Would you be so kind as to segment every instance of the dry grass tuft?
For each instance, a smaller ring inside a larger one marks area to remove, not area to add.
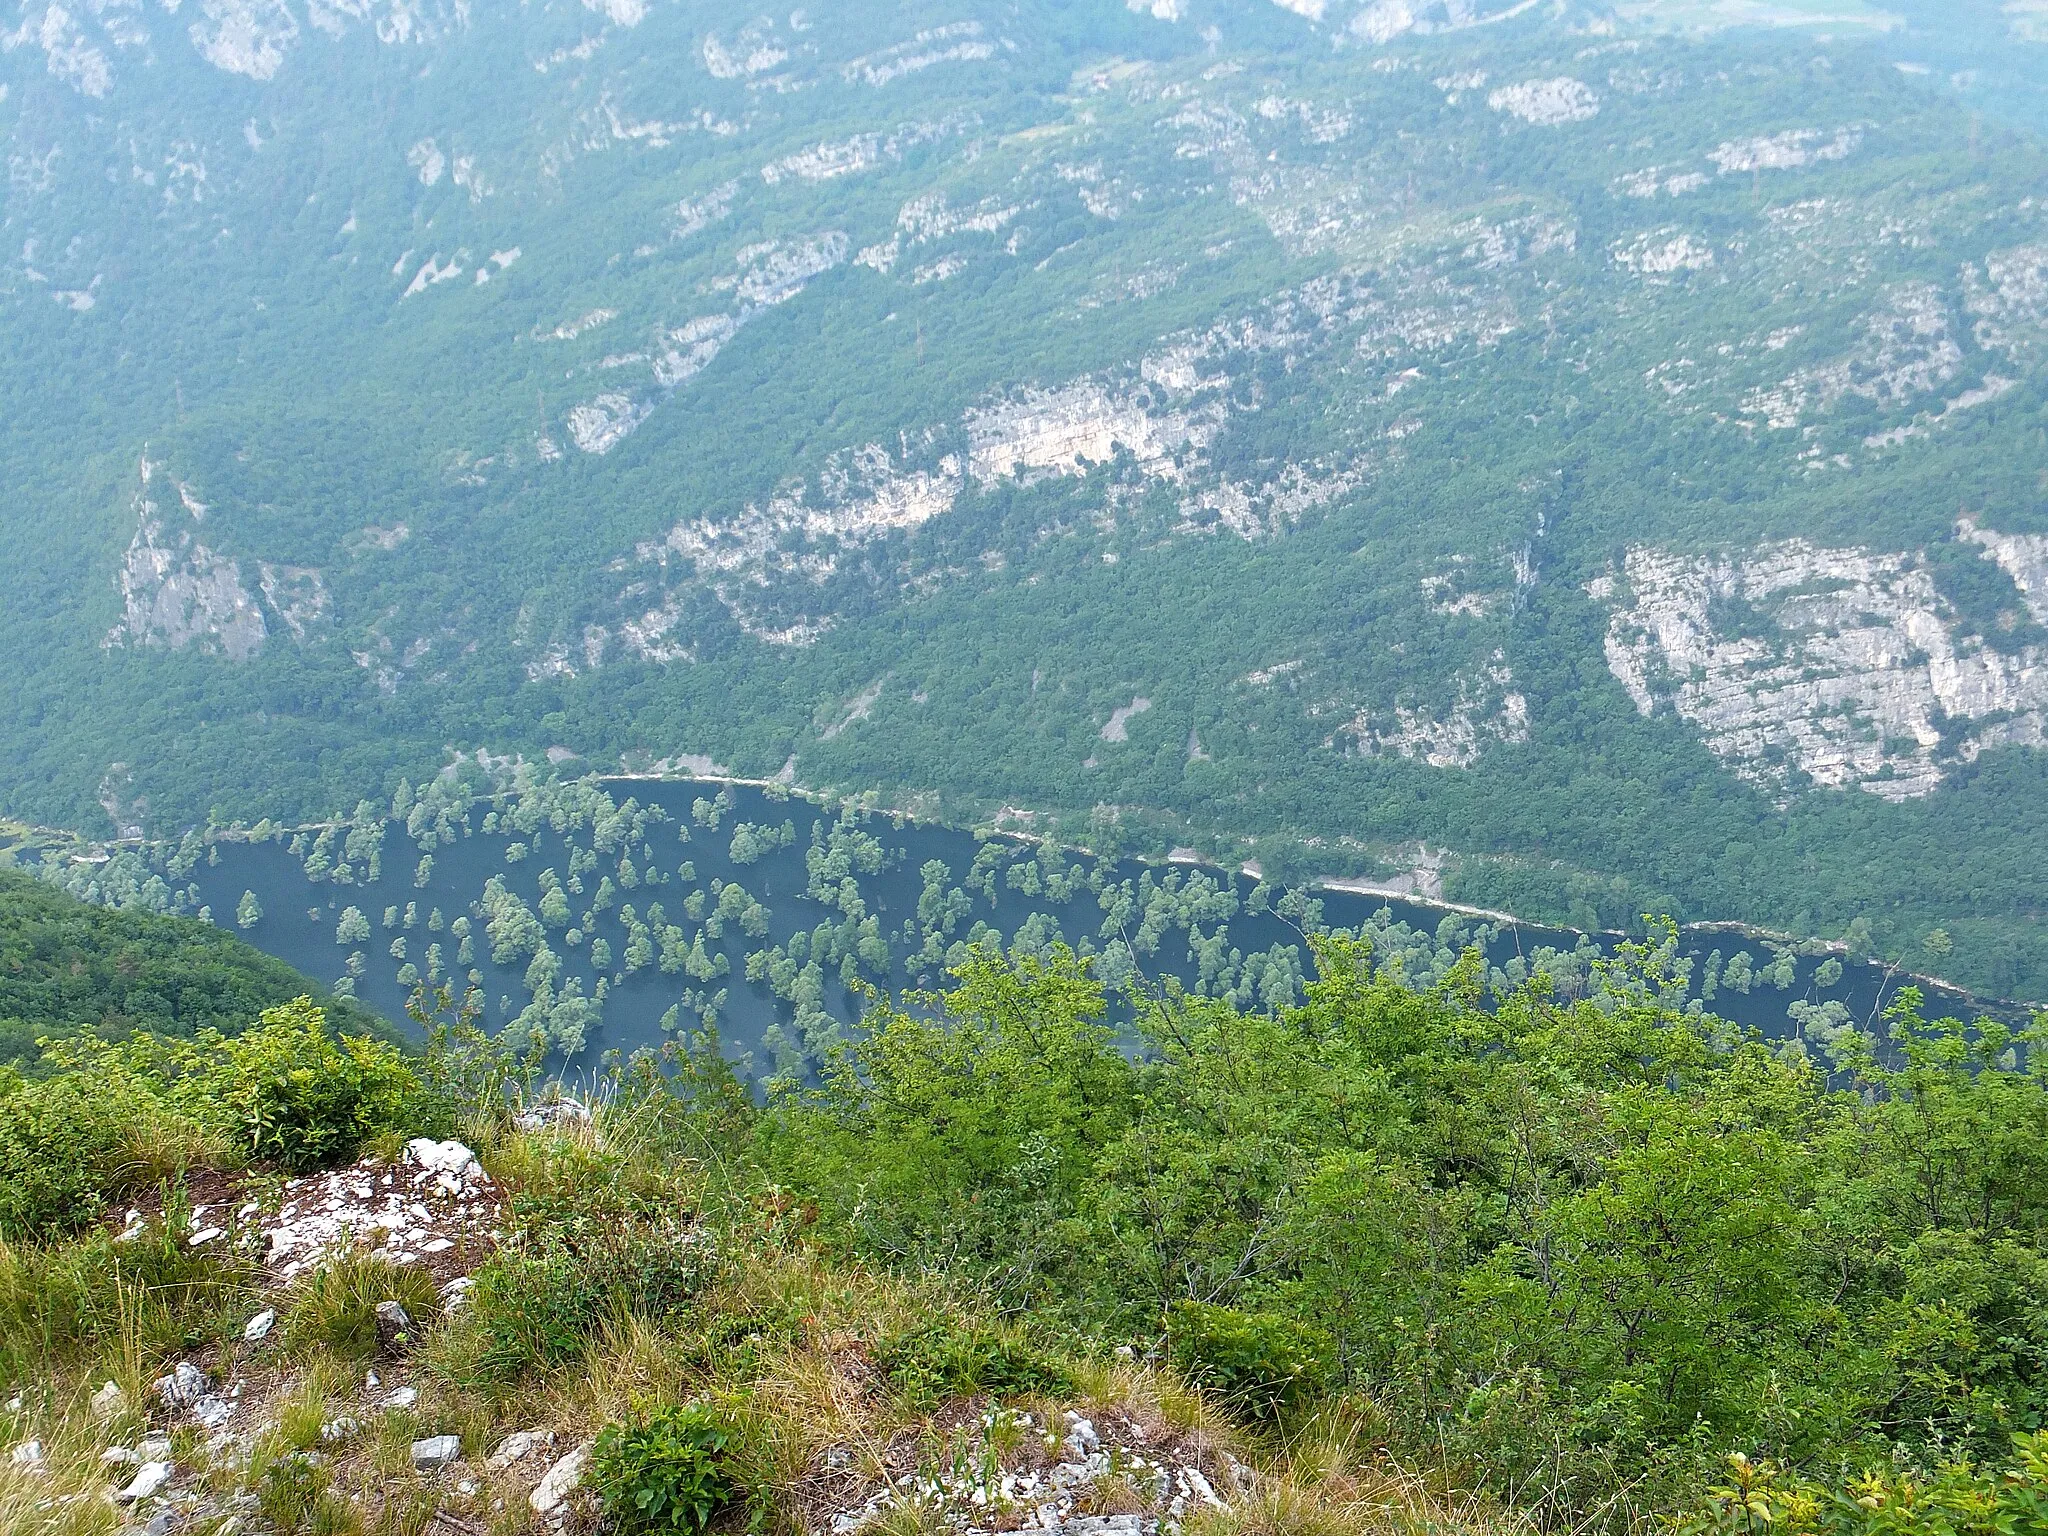
[[[1468,1493],[1459,1493],[1391,1462],[1383,1452],[1360,1450],[1377,1417],[1368,1404],[1338,1403],[1303,1426],[1260,1472],[1252,1488],[1231,1501],[1228,1508],[1190,1519],[1186,1536],[1533,1536],[1530,1521]]]
[[[111,1440],[109,1421],[93,1419],[81,1381],[52,1383],[39,1412],[0,1413],[0,1530],[11,1536],[102,1536],[118,1529],[122,1521],[106,1493],[113,1486],[98,1457]],[[40,1448],[41,1460],[28,1465],[13,1459],[15,1449],[32,1438]]]

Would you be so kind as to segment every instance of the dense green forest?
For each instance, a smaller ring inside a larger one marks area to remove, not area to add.
[[[81,903],[24,872],[0,868],[0,1062],[34,1061],[38,1039],[86,1035],[113,1039],[137,1032],[187,1038],[205,1029],[234,1032],[263,1009],[322,988],[284,963],[208,923],[190,918]],[[375,1016],[344,999],[330,1000],[337,1023],[355,1032],[387,1028]]]
[[[2039,24],[2028,6],[1835,7],[1809,27],[1740,28],[1743,6],[1470,8],[1467,27],[1387,2],[858,6],[776,20],[715,3],[434,7],[396,23],[222,1],[219,17],[61,18],[2,53],[7,433],[0,810],[95,835],[332,818],[478,756],[604,768],[719,764],[978,824],[1014,807],[1074,843],[1108,811],[1135,849],[1256,858],[1280,879],[1435,868],[1449,897],[1583,927],[1623,927],[1648,910],[1848,938],[2002,996],[2048,994],[2042,879],[2048,447]]]

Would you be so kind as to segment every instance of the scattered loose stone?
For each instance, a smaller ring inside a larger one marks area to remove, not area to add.
[[[987,1536],[986,1517],[996,1502],[1022,1515],[1025,1529],[1043,1536],[1178,1536],[1195,1510],[1225,1505],[1215,1486],[1186,1452],[1151,1445],[1152,1434],[1132,1419],[1108,1409],[1099,1423],[1072,1409],[1065,1413],[1063,1429],[998,1408],[983,1415],[984,1430],[1003,1422],[1033,1432],[1061,1459],[1054,1464],[1002,1469],[992,1482],[983,1469],[963,1475],[958,1467],[905,1470],[860,1503],[832,1512],[827,1521],[834,1536],[852,1536],[894,1509],[909,1506],[938,1511],[946,1527],[965,1536]],[[1093,1486],[1108,1477],[1136,1491],[1153,1514],[1090,1514]],[[1251,1475],[1223,1456],[1234,1490],[1251,1482]],[[827,1452],[826,1468],[843,1468],[851,1459]]]
[[[410,1341],[414,1327],[413,1321],[403,1305],[395,1300],[386,1300],[376,1305],[376,1327],[380,1349],[388,1353],[397,1352]]]
[[[208,1393],[207,1379],[200,1370],[188,1362],[179,1362],[172,1372],[154,1383],[155,1391],[166,1406],[175,1409],[190,1408]]]
[[[171,1441],[167,1435],[152,1435],[144,1438],[137,1446],[137,1453],[142,1461],[169,1460],[171,1453]]]
[[[417,1389],[407,1386],[395,1390],[384,1398],[380,1405],[384,1410],[399,1411],[408,1410],[415,1406],[419,1395]]]
[[[233,1404],[216,1396],[208,1396],[193,1407],[192,1416],[201,1427],[212,1430],[218,1430],[228,1423],[234,1413]]]
[[[91,1410],[96,1417],[107,1418],[113,1417],[125,1410],[127,1403],[125,1392],[113,1380],[108,1380],[91,1398]]]
[[[470,1149],[461,1142],[414,1138],[394,1165],[368,1157],[349,1167],[288,1182],[282,1190],[276,1216],[265,1226],[266,1262],[286,1281],[330,1253],[361,1242],[388,1261],[407,1262],[424,1252],[445,1253],[466,1238],[491,1236],[499,1211],[496,1187]]]
[[[130,1482],[115,1493],[116,1501],[131,1503],[155,1496],[171,1478],[173,1468],[166,1461],[151,1461],[142,1464]]]
[[[541,1432],[524,1430],[508,1434],[487,1457],[486,1464],[491,1471],[503,1471],[527,1456],[545,1439]]]
[[[594,1441],[586,1440],[575,1447],[551,1466],[530,1495],[529,1504],[535,1514],[545,1519],[553,1516],[563,1509],[571,1495],[580,1486]]]
[[[225,1235],[223,1229],[217,1226],[207,1226],[191,1234],[187,1239],[188,1247],[196,1248],[206,1245]]]
[[[445,1434],[414,1441],[411,1446],[411,1458],[415,1466],[423,1470],[437,1469],[448,1465],[459,1459],[461,1452],[460,1437],[450,1434]]]
[[[266,1338],[277,1321],[277,1314],[274,1308],[265,1308],[249,1320],[243,1331],[243,1339],[248,1342],[259,1342]]]
[[[133,1449],[122,1446],[107,1447],[101,1454],[100,1463],[104,1466],[112,1467],[138,1465],[143,1458]]]
[[[44,1460],[44,1451],[41,1442],[36,1439],[30,1439],[21,1442],[12,1447],[9,1457],[11,1464],[20,1467],[40,1467]]]
[[[514,1121],[520,1130],[531,1132],[544,1129],[553,1124],[587,1122],[591,1117],[590,1108],[579,1099],[565,1097],[534,1106],[522,1112]]]

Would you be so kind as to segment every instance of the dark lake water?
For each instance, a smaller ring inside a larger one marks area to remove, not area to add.
[[[528,958],[493,962],[476,906],[492,878],[538,911],[544,870],[565,881],[575,858],[584,863],[581,894],[566,894],[581,943],[550,926],[547,945],[559,958],[556,990],[574,980],[587,997],[609,976],[600,1016],[567,1073],[594,1070],[604,1053],[661,1045],[663,1016],[682,1004],[681,1022],[699,1022],[690,1006],[725,992],[716,1019],[728,1052],[758,1073],[774,1064],[773,1026],[788,1034],[795,1006],[745,976],[748,955],[844,917],[811,893],[806,853],[838,821],[838,811],[759,787],[672,780],[605,780],[608,795],[663,813],[626,851],[636,885],[624,885],[615,848],[596,854],[593,828],[484,831],[485,801],[450,821],[455,840],[434,845],[426,883],[417,885],[420,850],[396,821],[387,826],[377,880],[313,881],[283,841],[222,841],[188,876],[217,922],[230,926],[245,891],[254,894],[263,916],[243,933],[255,945],[326,982],[345,976],[350,954],[360,955],[351,983],[360,1000],[396,1022],[405,1019],[401,964],[427,971],[429,944],[458,986],[475,969],[490,1028],[502,1027],[528,1005]],[[1285,901],[1252,878],[1215,869],[1123,863],[1102,870],[1112,888],[1126,883],[1131,909],[1122,915],[1083,878],[1054,893],[1013,864],[1035,862],[1036,849],[1004,838],[988,849],[973,833],[870,814],[857,822],[885,851],[881,870],[855,876],[859,902],[892,950],[885,975],[871,963],[867,979],[890,990],[944,984],[943,964],[919,958],[919,905],[932,863],[944,865],[943,889],[961,889],[979,857],[996,871],[943,942],[962,943],[976,924],[1027,949],[1055,938],[1102,952],[1120,944],[1142,978],[1219,992],[1234,984],[1253,1007],[1293,995],[1294,975],[1313,970],[1303,932],[1316,926],[1370,931],[1382,960],[1398,959],[1410,981],[1436,980],[1468,943],[1483,947],[1495,988],[1506,989],[1533,969],[1549,970],[1568,991],[1619,938],[1475,916],[1426,903],[1323,889]],[[1684,930],[1676,958],[1691,965],[1691,998],[1708,1012],[1776,1039],[1803,1032],[1817,1044],[1848,1021],[1868,1026],[1894,995],[1899,981],[1878,967],[1842,957],[1785,951],[1733,933]],[[657,902],[667,923],[724,961],[728,974],[704,982],[648,964],[624,975],[625,906],[644,922]],[[716,939],[684,909],[690,894],[734,883],[766,909],[766,932],[750,937],[731,921]],[[793,841],[744,864],[733,858],[735,826],[792,827]],[[816,1001],[825,1016],[847,1023],[861,1006],[831,966]],[[693,822],[693,804],[723,792],[729,804],[715,829]],[[451,923],[466,915],[475,929],[472,962],[458,965]],[[366,916],[370,937],[340,944],[336,928],[351,905]],[[1155,914],[1173,907],[1155,944],[1144,948],[1143,897],[1150,893]],[[591,911],[600,877],[618,887],[610,911]],[[610,966],[595,964],[596,939],[612,950]],[[1066,854],[1064,866],[1086,873],[1092,862]],[[392,940],[404,939],[405,960],[391,954]],[[1937,1011],[1962,999],[1936,997]]]

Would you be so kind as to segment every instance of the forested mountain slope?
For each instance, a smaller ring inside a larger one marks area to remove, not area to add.
[[[263,1008],[325,989],[289,967],[199,919],[112,910],[83,903],[26,874],[0,869],[0,1065],[36,1057],[35,1041],[89,1034],[118,1039],[136,1030],[186,1038],[208,1028],[234,1033]],[[372,1014],[343,998],[329,1005],[349,1028],[389,1032]]]
[[[1010,803],[1078,829],[1116,813],[1142,837],[1331,868],[1440,868],[1449,894],[1592,924],[1652,910],[1846,930],[2006,994],[2048,989],[2040,850],[2048,774],[2048,155],[2031,133],[2043,27],[2037,7],[1841,8],[1824,27],[1717,31],[1725,6],[1479,3],[857,4],[770,17],[722,4],[141,0],[129,5],[24,4],[3,34],[6,541],[0,635],[11,656],[0,795],[10,812],[100,831],[332,812],[470,752],[728,767],[980,813]]]

